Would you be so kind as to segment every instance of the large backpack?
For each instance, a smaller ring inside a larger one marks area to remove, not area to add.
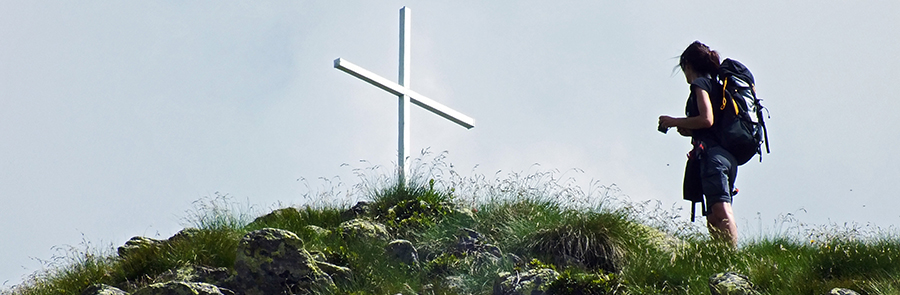
[[[749,161],[754,155],[759,154],[762,162],[762,154],[761,143],[765,143],[767,153],[770,152],[768,138],[762,111],[764,109],[756,95],[754,78],[751,72],[741,63],[732,59],[725,59],[720,66],[718,77],[723,88],[723,95],[720,102],[715,98],[710,98],[715,106],[718,102],[718,108],[714,108],[714,120],[713,133],[720,146],[729,151],[738,160],[738,165],[742,165]]]

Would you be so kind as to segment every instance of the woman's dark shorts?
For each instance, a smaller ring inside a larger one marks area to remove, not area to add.
[[[723,147],[715,146],[706,149],[700,159],[700,173],[703,193],[706,198],[707,207],[720,202],[726,202],[731,203],[733,200],[732,195],[738,168],[735,158],[727,151]]]
[[[706,216],[710,207],[717,203],[724,202],[733,203],[734,184],[737,174],[737,167],[734,157],[722,147],[713,147],[704,149],[698,148],[692,151],[686,164],[683,187],[683,198],[694,203],[703,202],[703,215]]]

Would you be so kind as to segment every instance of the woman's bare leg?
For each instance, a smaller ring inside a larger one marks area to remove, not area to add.
[[[732,247],[737,247],[737,230],[734,215],[731,204],[727,202],[719,202],[714,204],[713,204],[707,217],[708,225],[711,235],[714,237],[730,243]]]

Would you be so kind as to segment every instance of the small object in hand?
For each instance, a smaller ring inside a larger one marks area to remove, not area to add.
[[[668,128],[663,126],[661,123],[658,127],[658,131],[662,133],[666,134],[668,130]]]

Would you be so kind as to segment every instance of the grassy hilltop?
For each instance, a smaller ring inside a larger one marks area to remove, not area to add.
[[[694,223],[652,203],[629,203],[615,187],[594,183],[582,189],[556,172],[540,172],[528,175],[514,174],[490,180],[483,176],[461,176],[439,158],[432,163],[418,165],[408,185],[401,185],[393,175],[372,175],[374,170],[356,170],[361,182],[349,189],[326,188],[324,192],[308,193],[306,204],[277,214],[255,214],[238,208],[226,198],[216,197],[199,202],[186,219],[196,233],[189,238],[176,241],[157,251],[119,258],[113,249],[74,249],[47,271],[38,273],[2,294],[78,294],[93,283],[103,283],[129,291],[156,281],[162,273],[185,266],[233,267],[238,243],[243,234],[269,226],[294,232],[303,239],[305,248],[334,264],[353,269],[353,278],[338,285],[340,294],[491,294],[499,273],[539,267],[555,268],[562,276],[549,286],[551,294],[709,294],[708,279],[714,273],[732,271],[747,275],[762,294],[825,294],[833,287],[851,288],[863,294],[900,294],[900,238],[889,232],[864,232],[858,228],[832,227],[804,228],[789,236],[771,236],[743,242],[737,250],[709,240],[701,222]],[[348,218],[346,212],[354,203],[322,200],[369,200],[371,211],[365,217],[385,225],[393,237],[409,240],[418,249],[419,263],[416,267],[385,260],[383,248],[343,239],[332,231]],[[485,260],[477,255],[447,251],[457,241],[460,228],[468,228],[484,235],[489,242],[514,259]],[[448,278],[453,278],[454,288],[446,287]],[[310,224],[325,231],[311,230]]]

